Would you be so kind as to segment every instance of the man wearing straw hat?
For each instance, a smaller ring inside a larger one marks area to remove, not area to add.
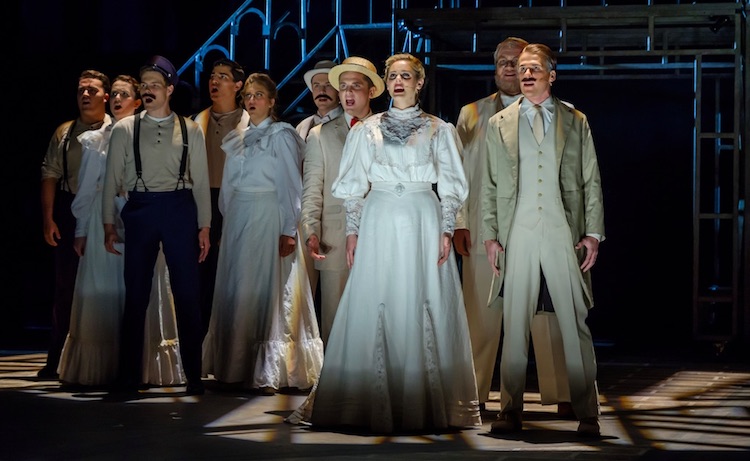
[[[331,186],[338,173],[344,145],[350,126],[371,115],[370,100],[380,96],[384,90],[383,80],[378,76],[375,66],[367,59],[352,56],[346,59],[342,63],[330,69],[327,78],[336,90],[345,114],[311,129],[307,137],[303,173],[302,211],[300,221],[301,236],[320,274],[321,306],[321,337],[326,345],[340,297],[349,274],[346,259],[346,219],[343,201],[331,195]]]

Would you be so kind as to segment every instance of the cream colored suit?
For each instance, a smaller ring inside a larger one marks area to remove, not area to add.
[[[344,113],[327,123],[313,127],[307,135],[303,172],[302,207],[300,221],[301,240],[302,246],[312,234],[317,235],[321,244],[321,250],[326,256],[325,260],[314,261],[315,268],[320,271],[321,303],[321,337],[326,345],[340,299],[344,289],[349,273],[346,261],[346,215],[342,200],[331,195],[331,187],[338,174],[343,149],[349,129]]]
[[[488,307],[488,301],[493,275],[487,263],[486,254],[481,235],[482,214],[481,209],[481,184],[486,162],[486,129],[488,121],[491,117],[504,108],[500,93],[496,93],[462,107],[458,119],[456,128],[463,145],[462,158],[464,170],[469,186],[469,195],[457,217],[456,229],[469,229],[471,237],[470,257],[462,257],[462,286],[471,341],[480,404],[488,400],[502,329],[502,303],[500,298],[495,298],[495,302]]]
[[[579,268],[585,250],[574,251],[574,246],[588,233],[604,236],[603,203],[599,169],[590,129],[584,114],[553,98],[549,107],[554,115],[541,145],[534,138],[521,99],[490,119],[486,138],[488,151],[487,167],[482,186],[483,240],[497,240],[505,250],[498,264],[501,271],[498,286],[491,291],[499,296],[499,289],[504,283],[504,338],[501,365],[501,412],[522,411],[528,353],[530,321],[536,309],[540,285],[540,274],[544,272],[561,331],[569,380],[571,403],[578,419],[596,417],[599,412],[596,385],[596,364],[591,334],[585,322],[589,308],[593,306],[590,272],[582,273]]]

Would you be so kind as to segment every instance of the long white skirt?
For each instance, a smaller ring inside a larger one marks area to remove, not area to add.
[[[101,218],[101,192],[95,197],[91,212],[84,256],[80,259],[72,307],[70,328],[64,345],[58,370],[61,382],[91,386],[109,385],[117,378],[120,328],[125,296],[124,271],[124,256],[108,253],[104,246],[104,234]],[[143,382],[156,385],[173,385],[186,382],[179,353],[179,346],[173,300],[169,286],[169,276],[163,255],[160,251],[155,267],[152,291],[145,324],[144,363]]]
[[[299,240],[296,252],[282,259],[279,254],[280,220],[276,192],[244,192],[236,191],[225,215],[218,264],[212,312],[208,332],[203,344],[203,371],[222,383],[237,384],[248,389],[294,387],[302,389],[311,388],[317,379],[323,362],[323,344],[319,333],[310,284]]]
[[[441,237],[440,222],[440,203],[427,183],[407,184],[403,195],[373,187],[366,200],[362,214],[354,263],[334,321],[320,378],[308,399],[287,421],[291,423],[309,421],[314,426],[354,426],[381,433],[427,429],[476,426],[481,424],[470,342],[459,277],[453,254],[443,266],[438,266]]]

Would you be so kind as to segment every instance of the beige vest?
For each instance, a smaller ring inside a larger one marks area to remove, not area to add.
[[[519,188],[518,205],[516,211],[515,224],[531,229],[541,220],[548,226],[554,227],[567,225],[559,187],[559,175],[555,151],[555,130],[556,116],[554,116],[547,130],[541,144],[538,144],[533,134],[532,129],[527,117],[523,116],[519,119]]]

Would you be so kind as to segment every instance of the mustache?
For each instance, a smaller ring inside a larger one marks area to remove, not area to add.
[[[326,94],[322,93],[324,94],[320,94],[314,98],[316,99],[314,100],[325,99],[332,101],[332,98]]]

